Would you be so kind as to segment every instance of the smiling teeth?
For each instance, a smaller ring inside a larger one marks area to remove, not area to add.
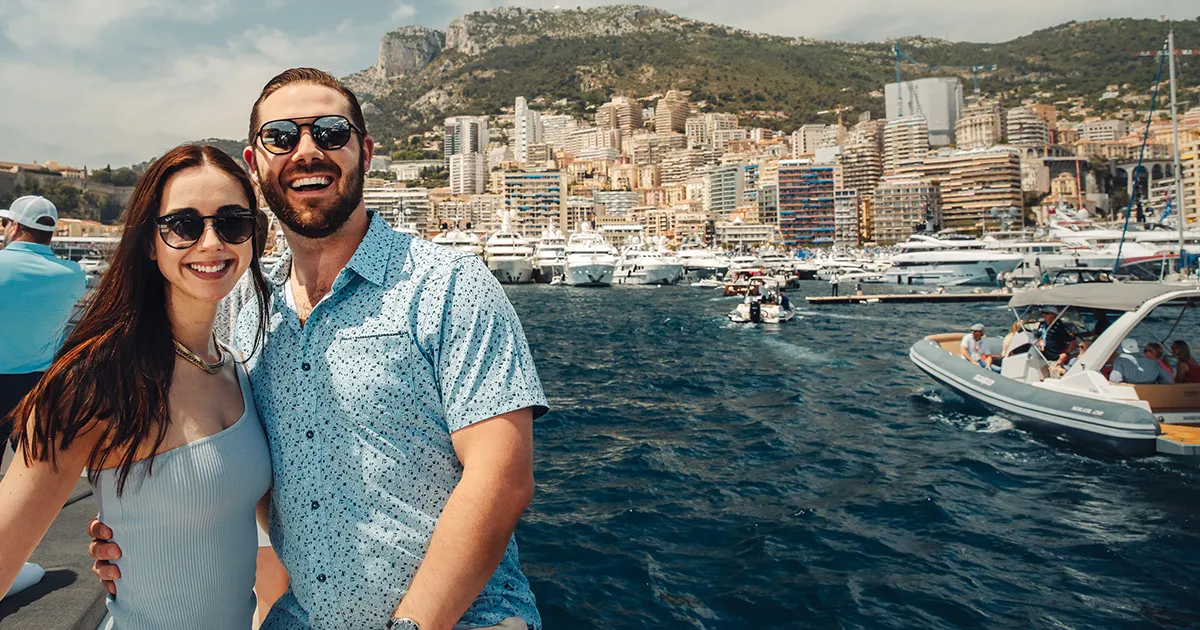
[[[203,273],[217,273],[228,267],[228,261],[223,262],[211,265],[189,264],[188,266],[194,270]]]
[[[309,177],[293,181],[290,185],[291,189],[296,189],[300,187],[314,185],[319,185],[324,186],[332,183],[332,179],[327,177]]]

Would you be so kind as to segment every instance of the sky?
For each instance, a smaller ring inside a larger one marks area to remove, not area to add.
[[[472,11],[509,5],[548,9],[556,7],[554,0],[353,0],[339,3],[315,0],[0,0],[0,161],[54,161],[79,167],[122,166],[142,162],[181,142],[212,137],[245,138],[249,109],[264,83],[282,69],[310,64],[343,76],[375,64],[380,37],[395,27],[414,24],[443,29],[456,17]],[[1066,21],[1119,17],[1193,19],[1200,11],[1195,0],[1146,0],[1135,3],[1106,0],[872,0],[749,2],[730,0],[642,0],[647,4],[691,18],[776,35],[871,42],[899,36],[922,35],[979,42],[1003,41]],[[577,0],[565,6],[592,6],[613,3]]]

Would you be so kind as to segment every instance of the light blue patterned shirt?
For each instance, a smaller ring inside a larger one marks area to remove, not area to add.
[[[451,432],[505,413],[533,406],[535,418],[548,409],[519,320],[501,287],[478,257],[395,232],[374,214],[364,241],[302,328],[283,291],[292,265],[288,253],[267,277],[274,287],[266,346],[248,361],[256,404],[269,441],[274,473],[270,537],[291,578],[290,589],[273,608],[264,626],[267,630],[381,628],[399,603],[424,556],[435,525],[463,470],[451,443]],[[515,540],[511,538],[500,566],[461,622],[484,627],[516,615],[537,629],[542,624],[528,583],[520,570]],[[249,348],[256,318],[251,305],[238,317],[239,346]]]

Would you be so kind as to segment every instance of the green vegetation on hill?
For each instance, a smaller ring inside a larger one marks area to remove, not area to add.
[[[801,40],[759,35],[686,20],[678,31],[570,38],[539,36],[535,28],[517,45],[500,46],[474,56],[448,49],[416,75],[390,82],[389,88],[377,95],[362,95],[378,109],[368,120],[373,136],[385,143],[434,127],[444,116],[464,114],[496,114],[519,96],[567,102],[564,112],[584,116],[615,93],[643,97],[673,88],[692,91],[691,102],[707,102],[707,111],[744,112],[753,110],[784,111],[787,119],[760,119],[756,124],[788,131],[808,122],[832,122],[833,118],[815,113],[843,104],[879,117],[883,114],[882,86],[896,78],[891,43],[847,43]],[[999,70],[980,74],[981,91],[1005,95],[1008,104],[1041,91],[1054,95],[1047,102],[1081,96],[1094,104],[1107,85],[1129,83],[1134,90],[1145,91],[1153,80],[1155,65],[1152,59],[1132,57],[1132,51],[1158,49],[1168,26],[1153,20],[1122,19],[1066,24],[999,44],[958,43],[922,38],[901,39],[900,45],[917,63],[903,62],[904,78],[952,74],[961,77],[967,95],[971,89],[971,71],[951,67],[996,64]],[[1180,47],[1200,47],[1200,20],[1173,23]],[[1180,57],[1181,87],[1200,85],[1200,58]]]

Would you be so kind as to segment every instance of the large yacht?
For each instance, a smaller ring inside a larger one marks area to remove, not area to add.
[[[545,284],[563,276],[565,269],[566,249],[566,240],[560,230],[544,230],[534,249],[533,278],[535,282]]]
[[[565,250],[564,283],[571,286],[607,286],[611,285],[617,260],[613,250],[600,233],[593,230],[589,222],[583,222],[578,232],[572,234],[568,240]]]
[[[523,284],[532,282],[534,266],[533,260],[534,250],[520,235],[511,228],[514,211],[501,212],[501,229],[486,239],[485,258],[488,268],[502,284]]]
[[[683,266],[685,276],[693,281],[697,281],[712,278],[723,278],[731,265],[729,259],[713,250],[696,243],[682,245],[675,253],[676,257],[680,260]]]
[[[473,232],[462,230],[456,226],[452,229],[447,229],[447,225],[443,224],[443,230],[430,240],[434,243],[447,246],[468,253],[483,257],[483,242],[479,235]],[[466,224],[468,229],[470,229],[470,224]]]
[[[899,253],[891,258],[892,266],[883,274],[889,283],[905,285],[996,285],[998,274],[1011,272],[1023,261],[1023,255],[988,249],[985,242],[974,239],[954,238],[942,238],[924,235],[912,235],[909,240],[897,246]]]
[[[664,284],[673,285],[679,282],[683,273],[683,263],[668,259],[661,253],[644,246],[636,237],[622,253],[613,277],[614,284]]]

